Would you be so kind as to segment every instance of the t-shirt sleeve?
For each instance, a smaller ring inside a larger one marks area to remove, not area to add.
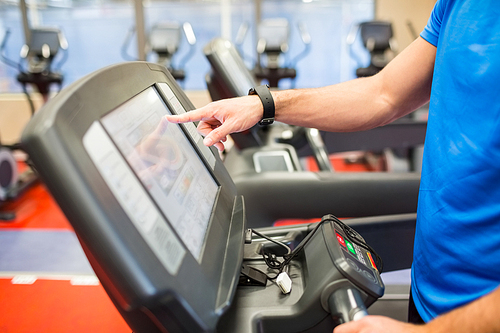
[[[444,13],[448,0],[438,0],[435,5],[426,26],[422,32],[421,32],[420,36],[428,42],[435,46],[437,46],[438,41]]]

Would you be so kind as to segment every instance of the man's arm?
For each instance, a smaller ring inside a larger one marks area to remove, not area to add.
[[[459,308],[435,319],[428,323],[428,332],[435,332],[439,333],[443,332],[475,332],[479,333],[488,332],[500,332],[500,317],[498,311],[498,307],[500,303],[500,288],[497,287],[494,291],[465,306]]]
[[[276,107],[276,120],[294,125],[317,128],[322,130],[343,132],[369,129],[386,124],[414,110],[429,100],[436,48],[420,37],[394,59],[379,73],[373,77],[363,78],[321,88],[289,90],[272,92]],[[168,121],[175,122],[200,121],[198,129],[205,138],[205,145],[215,144],[219,149],[223,148],[222,143],[228,134],[243,131],[253,126],[262,118],[263,109],[258,96],[246,96],[239,98],[218,101],[180,116],[167,116]]]
[[[312,127],[328,131],[343,132],[369,129],[386,124],[414,110],[429,100],[436,51],[435,47],[419,37],[380,72],[376,75],[371,77],[358,79],[322,88],[285,91],[272,93],[276,101],[276,120],[283,122],[306,127]]]
[[[404,323],[388,318],[380,316],[367,316],[358,321],[341,325],[334,329],[333,333],[363,333],[367,332],[376,333],[446,333],[450,332],[459,333],[467,333],[471,332],[482,333],[500,332],[500,318],[498,314],[498,306],[500,303],[500,287],[475,301],[436,318],[425,325],[415,325]]]

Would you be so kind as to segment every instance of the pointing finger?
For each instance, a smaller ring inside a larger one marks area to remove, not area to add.
[[[166,115],[165,117],[169,122],[174,123],[181,123],[199,121],[205,118],[206,116],[202,109],[199,109],[187,112],[177,115]]]

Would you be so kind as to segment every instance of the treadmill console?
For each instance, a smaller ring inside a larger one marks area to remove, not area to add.
[[[194,108],[167,70],[159,65],[144,63],[125,63],[95,72],[66,88],[40,110],[23,132],[22,142],[41,176],[74,228],[94,270],[109,295],[131,328],[137,332],[184,332],[213,331],[219,318],[227,309],[234,294],[242,259],[244,222],[243,202],[216,152],[204,146],[194,124],[172,124],[165,121],[164,114],[185,112]]]
[[[238,288],[232,306],[219,322],[218,332],[330,332],[335,325],[358,319],[368,314],[365,309],[383,295],[385,289],[379,273],[381,263],[375,253],[359,234],[332,215],[325,215],[321,222],[308,225],[257,229],[271,238],[287,244],[296,251],[301,248],[289,266],[284,270],[291,279],[291,292],[285,296],[276,283],[268,280],[265,286],[249,283]],[[257,235],[251,244],[245,246],[243,266],[273,275],[262,258],[262,253],[275,253],[278,257],[281,249]]]
[[[330,241],[327,243],[332,259],[335,258],[336,264],[340,270],[354,281],[370,290],[375,294],[380,293],[383,286],[376,263],[376,255],[368,249],[350,240],[352,236],[348,237],[346,231],[335,224],[328,224],[323,229],[325,239]],[[354,232],[351,228],[348,232]],[[358,234],[354,237],[360,237]]]
[[[116,65],[97,71],[67,87],[45,105],[28,124],[22,136],[22,143],[40,175],[72,225],[97,276],[116,307],[134,332],[290,332],[294,331],[313,332],[330,331],[335,324],[354,319],[366,313],[364,309],[382,295],[384,289],[370,250],[358,235],[331,216],[326,216],[321,223],[298,227],[272,228],[262,231],[273,237],[273,233],[296,234],[295,241],[302,243],[286,268],[291,279],[292,291],[284,295],[273,280],[265,277],[259,286],[238,286],[242,267],[253,267],[269,275],[273,272],[263,261],[262,248],[269,248],[269,240],[254,238],[252,244],[244,245],[247,240],[244,203],[215,149],[204,146],[194,124],[174,124],[166,121],[164,115],[187,112],[194,108],[165,67],[153,64],[136,62]]]
[[[366,314],[362,308],[357,309],[353,309],[347,305],[349,300],[361,296],[361,294],[367,295],[366,300],[358,299],[366,305],[368,299],[374,301],[383,295],[385,287],[381,279],[379,269],[382,270],[382,261],[370,246],[366,244],[363,238],[352,229],[340,221],[328,224],[323,227],[323,234],[331,257],[339,271],[349,282],[347,283],[341,279],[326,287],[323,292],[322,303],[328,296],[328,307],[337,325],[349,321],[358,319]]]

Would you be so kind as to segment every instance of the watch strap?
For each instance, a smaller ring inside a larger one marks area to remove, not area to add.
[[[274,122],[275,114],[275,107],[273,98],[271,94],[269,85],[262,85],[249,89],[249,95],[258,95],[263,105],[263,118],[259,121],[259,125],[264,126],[270,125]]]

